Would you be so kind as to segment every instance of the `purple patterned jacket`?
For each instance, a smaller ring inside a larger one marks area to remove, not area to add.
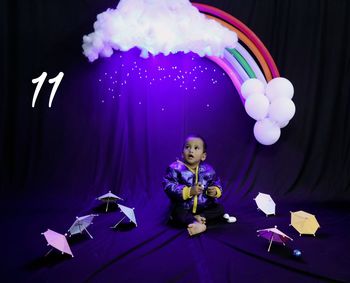
[[[166,193],[174,205],[180,205],[187,209],[192,209],[193,212],[196,212],[197,208],[202,209],[216,202],[216,198],[220,197],[222,193],[222,187],[220,181],[212,167],[205,163],[200,163],[195,173],[181,161],[177,160],[170,165],[167,169],[166,174],[163,180],[163,186]],[[189,196],[189,189],[197,183],[203,184],[204,188],[203,193],[197,196]],[[215,186],[217,189],[217,195],[215,198],[207,196],[206,191],[209,186]]]

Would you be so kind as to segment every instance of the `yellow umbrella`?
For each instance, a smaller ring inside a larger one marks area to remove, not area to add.
[[[296,212],[291,212],[291,224],[289,225],[293,226],[299,233],[301,237],[302,234],[310,234],[315,236],[316,231],[320,228],[320,226],[315,216],[315,215],[308,213],[304,211],[298,211]]]

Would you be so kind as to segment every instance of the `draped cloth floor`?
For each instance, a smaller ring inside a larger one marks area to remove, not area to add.
[[[104,213],[105,206],[94,200],[79,204],[76,199],[56,196],[44,198],[25,197],[14,202],[9,199],[2,207],[2,214],[8,214],[4,224],[8,232],[2,234],[6,258],[3,264],[3,278],[14,282],[207,282],[266,282],[287,280],[291,282],[349,282],[350,245],[348,224],[350,220],[349,203],[333,202],[304,202],[285,199],[277,201],[277,215],[268,217],[256,209],[255,203],[250,197],[238,200],[234,207],[228,207],[227,211],[239,218],[236,224],[220,223],[211,227],[204,233],[195,237],[190,237],[186,230],[170,226],[167,222],[168,207],[156,205],[150,201],[134,209],[139,226],[135,227],[127,222],[122,224],[115,230],[109,228],[123,217],[114,204],[108,213]],[[40,233],[48,228],[65,234],[76,215],[79,208],[79,214],[98,213],[93,225],[87,228],[94,238],[90,239],[87,234],[76,235],[68,239],[75,258],[54,251],[45,256],[49,249],[44,238]],[[300,209],[314,213],[321,225],[315,236],[301,236],[290,226],[290,212]],[[285,246],[274,243],[267,253],[268,241],[257,237],[256,230],[275,226],[294,239]],[[299,259],[292,256],[293,249],[302,250],[302,255]]]

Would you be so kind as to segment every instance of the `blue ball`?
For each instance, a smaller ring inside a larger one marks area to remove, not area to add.
[[[296,249],[294,249],[293,252],[293,256],[296,257],[301,257],[302,254],[300,250]]]

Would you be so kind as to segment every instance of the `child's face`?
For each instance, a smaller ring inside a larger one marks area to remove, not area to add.
[[[196,167],[200,162],[205,160],[206,158],[206,154],[204,151],[204,145],[202,139],[194,137],[189,137],[186,141],[183,150],[183,157],[187,164],[188,164],[193,167]]]

